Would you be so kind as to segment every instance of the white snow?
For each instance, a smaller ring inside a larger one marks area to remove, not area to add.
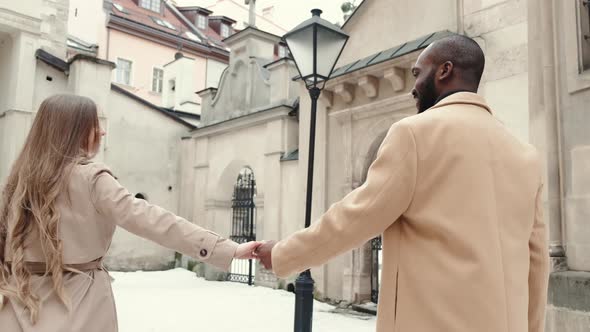
[[[110,272],[115,279],[112,285],[115,296],[120,332],[293,332],[294,294],[285,291],[259,287],[251,287],[241,284],[229,282],[212,282],[199,278],[192,272],[182,269],[158,272]],[[371,317],[331,312],[335,307],[315,301],[314,305],[313,332],[375,332],[375,318]]]

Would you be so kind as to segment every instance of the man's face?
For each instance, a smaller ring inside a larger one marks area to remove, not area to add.
[[[416,79],[414,87],[412,90],[412,94],[416,102],[416,106],[418,110],[418,113],[422,113],[434,105],[439,96],[436,90],[435,83],[436,65],[435,67],[428,55],[428,48],[420,55],[411,70],[413,75]]]

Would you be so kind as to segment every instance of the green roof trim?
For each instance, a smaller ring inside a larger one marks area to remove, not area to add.
[[[425,48],[432,43],[443,38],[455,35],[455,33],[445,30],[426,35],[419,38],[371,55],[356,61],[337,68],[332,72],[331,79],[351,73],[383,62],[388,61]]]

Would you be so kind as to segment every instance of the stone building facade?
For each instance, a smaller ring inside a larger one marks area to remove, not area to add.
[[[588,243],[590,239],[588,182],[590,178],[588,123],[588,37],[588,11],[583,1],[474,0],[410,1],[365,0],[342,28],[351,36],[333,75],[320,98],[317,125],[313,217],[317,218],[332,204],[363,183],[366,173],[387,130],[393,123],[416,112],[410,92],[413,82],[409,69],[423,49],[430,43],[452,33],[464,34],[473,38],[481,45],[486,55],[486,68],[479,93],[485,97],[499,120],[520,139],[534,144],[544,157],[546,168],[544,199],[546,220],[550,229],[550,249],[553,262],[547,324],[547,331],[583,331],[590,328],[589,287],[590,276]],[[231,214],[227,197],[231,196],[232,180],[243,165],[268,165],[269,154],[287,155],[291,147],[279,144],[269,132],[248,124],[248,118],[262,117],[262,113],[243,112],[242,103],[215,105],[215,100],[231,94],[247,94],[253,90],[234,76],[234,83],[201,93],[203,99],[212,101],[207,118],[215,124],[195,130],[185,142],[185,147],[193,159],[189,165],[194,166],[183,178],[193,176],[191,192],[206,195],[224,191],[218,199],[226,203],[207,199],[192,211],[196,219],[228,236],[231,232]],[[305,87],[299,84],[299,108],[295,149],[299,152],[292,166],[257,171],[257,180],[264,184],[264,213],[258,215],[256,238],[261,239],[278,239],[303,226],[305,183],[307,169],[308,133],[310,101]],[[379,284],[379,241],[369,241],[366,245],[334,259],[326,265],[312,270],[318,297],[360,303],[371,300]],[[251,158],[237,163],[228,182],[219,181],[222,167],[215,171],[212,162],[231,159],[237,153]],[[238,132],[248,132],[259,137],[259,143],[274,149],[264,152],[254,152],[240,145],[248,140],[239,136]],[[269,197],[271,191],[266,186],[281,188],[279,196]],[[286,286],[291,280],[270,283],[275,286]],[[263,273],[258,283],[270,284]],[[232,47],[232,57],[238,58],[239,50]],[[213,131],[228,133],[214,138]]]
[[[183,177],[186,181],[182,196],[181,213],[201,225],[217,231],[226,236],[239,236],[239,230],[234,221],[242,216],[236,216],[235,201],[235,190],[240,174],[246,169],[252,173],[256,182],[254,202],[255,207],[255,238],[262,239],[280,238],[297,230],[300,212],[294,202],[300,197],[300,193],[293,192],[299,178],[297,159],[292,156],[297,154],[298,138],[297,103],[298,85],[290,79],[296,75],[294,63],[287,58],[275,59],[274,54],[275,45],[279,42],[280,37],[249,27],[224,40],[232,50],[228,67],[222,76],[218,89],[211,88],[198,92],[203,101],[201,125],[184,140]],[[257,273],[257,283],[274,287],[278,286],[277,281],[268,273]],[[207,278],[219,278],[215,271],[206,270]]]
[[[473,37],[484,49],[487,64],[480,90],[500,120],[518,137],[535,145],[544,157],[546,168],[544,200],[546,221],[550,230],[550,249],[553,265],[549,294],[547,328],[549,332],[590,331],[590,137],[589,124],[590,82],[590,13],[583,0],[364,0],[342,28],[351,36],[332,78],[322,93],[318,109],[313,214],[315,220],[333,203],[362,184],[387,129],[397,121],[416,112],[409,92],[414,82],[408,70],[426,45],[453,32]],[[84,56],[64,62],[66,50],[67,1],[35,0],[20,2],[0,0],[0,74],[11,79],[0,82],[0,178],[4,178],[26,135],[36,108],[46,96],[65,91],[91,96],[103,110],[101,120],[109,132],[99,159],[111,164],[125,186],[155,202],[225,236],[233,236],[234,191],[241,174],[252,174],[256,180],[254,234],[257,239],[280,239],[303,227],[303,219],[309,128],[310,101],[306,89],[292,78],[297,74],[292,60],[276,58],[276,46],[280,37],[249,27],[225,40],[231,51],[229,65],[221,77],[219,87],[198,91],[202,102],[202,124],[197,128],[142,99],[133,97],[109,85],[113,64]],[[371,300],[379,283],[379,242],[371,242],[312,270],[318,297],[360,303]],[[120,269],[159,269],[170,266],[175,254],[121,231],[114,242],[110,265]],[[284,288],[294,279],[276,280],[271,274],[256,267],[256,284]],[[189,58],[170,59],[168,75],[180,75]],[[226,278],[216,270],[202,270],[209,279]]]

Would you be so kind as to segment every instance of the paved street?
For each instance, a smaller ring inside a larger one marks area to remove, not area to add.
[[[181,269],[159,272],[135,272],[131,273],[113,272],[114,281],[113,288],[117,305],[117,311],[121,332],[269,332],[292,331],[294,295],[288,292],[227,282],[209,282],[196,277],[194,273]],[[334,313],[334,307],[316,301],[314,308],[314,332],[373,332],[375,328],[375,318],[361,315]]]

